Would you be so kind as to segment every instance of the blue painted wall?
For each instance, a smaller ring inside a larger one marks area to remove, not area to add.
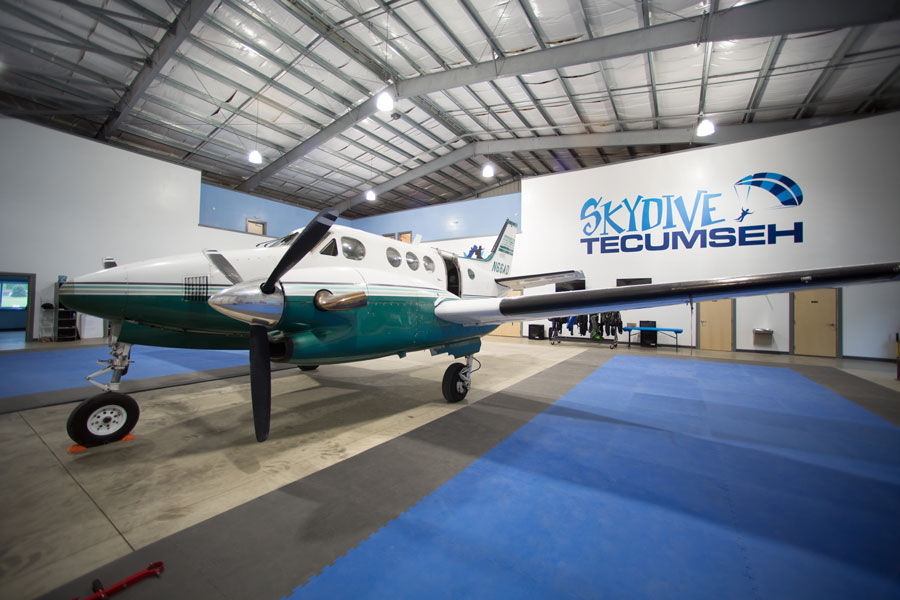
[[[517,193],[432,206],[353,220],[339,219],[339,223],[377,234],[412,231],[413,235],[421,234],[424,241],[496,235],[507,218],[517,222],[521,231],[524,225],[521,220],[521,194]],[[267,222],[267,235],[280,237],[306,224],[316,213],[310,210],[214,186],[203,184],[201,190],[199,224],[206,226],[245,232],[247,219],[261,220]]]
[[[316,213],[314,211],[202,183],[201,190],[199,224],[206,226],[236,231],[246,232],[246,219],[260,220],[267,223],[267,235],[274,237],[281,237],[300,227],[304,227]],[[349,224],[347,220],[338,220],[344,224]]]
[[[521,220],[521,193],[510,194],[431,206],[352,220],[352,226],[373,233],[382,234],[412,231],[413,235],[421,234],[424,242],[437,240],[497,235],[508,217],[516,222],[522,232],[523,224]]]

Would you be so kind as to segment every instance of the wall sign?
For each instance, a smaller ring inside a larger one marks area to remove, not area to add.
[[[771,172],[750,174],[736,181],[732,193],[699,189],[685,199],[685,194],[664,194],[659,197],[647,197],[637,194],[631,198],[604,201],[603,197],[587,199],[581,206],[580,215],[584,237],[579,239],[587,255],[600,254],[687,250],[694,248],[724,248],[736,246],[772,245],[779,243],[803,243],[803,221],[795,220],[792,226],[779,228],[776,223],[765,223],[768,211],[798,208],[803,202],[802,188],[793,180],[782,174]]]

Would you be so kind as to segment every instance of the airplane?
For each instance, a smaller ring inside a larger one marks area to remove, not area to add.
[[[103,270],[62,283],[59,300],[69,308],[110,321],[110,359],[98,362],[107,366],[87,378],[104,392],[80,402],[68,417],[67,432],[74,442],[87,448],[120,440],[134,428],[140,413],[136,400],[117,391],[128,369],[132,344],[186,348],[249,349],[251,400],[256,440],[263,443],[269,436],[271,405],[271,362],[297,364],[301,370],[314,370],[320,365],[359,361],[423,350],[466,360],[450,364],[442,379],[442,394],[448,403],[463,401],[471,386],[475,355],[481,348],[481,338],[503,322],[666,305],[817,287],[834,287],[900,278],[900,262],[885,263],[729,278],[505,297],[509,291],[583,277],[578,270],[510,277],[518,225],[507,219],[486,258],[467,257],[414,243],[407,243],[335,224],[341,208],[327,208],[315,216],[306,227],[253,248],[221,252],[212,250],[121,265],[105,258]],[[111,382],[99,383],[93,378],[111,371]]]

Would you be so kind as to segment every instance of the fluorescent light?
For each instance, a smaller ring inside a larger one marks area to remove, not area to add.
[[[385,91],[380,93],[377,97],[376,102],[376,106],[379,111],[388,112],[393,110],[394,106],[394,100],[392,96],[388,91]]]
[[[705,137],[713,134],[716,130],[714,123],[708,119],[703,119],[698,125],[696,131],[696,135],[699,137]]]
[[[253,164],[261,164],[262,160],[262,156],[258,150],[254,149],[248,155],[248,161]]]
[[[483,178],[490,178],[494,177],[495,173],[494,167],[491,163],[487,163],[483,166],[482,173]]]
[[[367,190],[365,194],[365,199],[369,201],[373,201],[375,200],[377,196],[374,190]]]

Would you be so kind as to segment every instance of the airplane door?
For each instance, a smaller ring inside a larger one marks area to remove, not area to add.
[[[838,307],[837,289],[814,289],[798,291],[793,293],[793,312],[794,316],[793,347],[795,354],[830,357],[837,357]]]
[[[452,294],[461,297],[461,285],[460,272],[457,261],[455,257],[451,258],[442,255],[446,267],[447,275],[447,290]]]

